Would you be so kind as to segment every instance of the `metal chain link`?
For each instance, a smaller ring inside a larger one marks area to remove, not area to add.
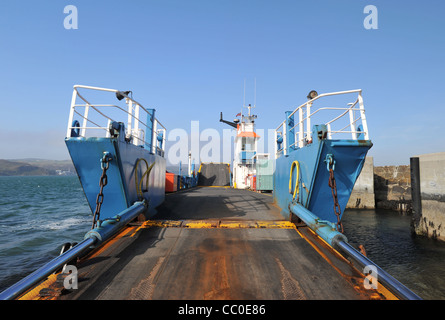
[[[344,232],[343,227],[341,220],[341,209],[339,205],[338,200],[336,182],[334,175],[334,171],[331,167],[329,170],[329,181],[328,183],[332,193],[334,204],[334,212],[337,217],[337,231],[341,232],[342,233]]]
[[[335,160],[333,159],[333,155],[329,154],[326,157],[325,161],[327,164],[327,168],[329,172],[329,177],[328,184],[331,189],[334,205],[334,212],[337,217],[337,222],[336,226],[337,230],[338,231],[342,233],[344,232],[343,227],[341,220],[341,209],[339,205],[338,200],[336,182],[334,174],[335,164]]]
[[[106,171],[108,170],[109,166],[109,162],[112,158],[110,157],[109,153],[104,153],[104,155],[101,161],[102,174],[100,178],[100,190],[97,196],[96,201],[96,206],[95,211],[93,217],[92,229],[94,229],[96,226],[100,218],[100,212],[101,208],[104,198],[103,190],[107,183],[108,182],[107,177]]]

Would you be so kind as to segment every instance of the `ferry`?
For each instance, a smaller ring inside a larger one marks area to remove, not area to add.
[[[365,253],[349,243],[342,226],[343,213],[371,145],[361,89],[320,94],[312,90],[303,103],[292,111],[284,111],[284,121],[275,128],[274,150],[268,154],[258,154],[255,119],[249,104],[247,114],[240,113],[234,121],[224,120],[221,112],[220,122],[230,125],[236,132],[233,163],[200,163],[198,173],[189,167],[185,175],[166,172],[165,144],[167,128],[156,118],[156,109],[145,107],[135,99],[130,91],[75,85],[71,101],[65,141],[92,214],[91,229],[79,243],[67,243],[62,246],[60,255],[1,293],[0,299],[7,300],[365,300],[417,300],[421,298],[368,258]],[[336,106],[329,101],[346,98],[347,104]],[[193,306],[184,307],[181,312],[194,312]]]

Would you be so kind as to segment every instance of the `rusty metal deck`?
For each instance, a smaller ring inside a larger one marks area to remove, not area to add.
[[[176,300],[257,299],[280,300],[291,299],[374,299],[385,298],[381,293],[363,289],[361,275],[345,260],[308,230],[304,228],[297,230],[282,218],[270,195],[226,188],[197,188],[168,195],[154,218],[157,222],[134,223],[98,250],[78,264],[78,289],[63,292],[57,299],[84,299],[129,300],[148,299]]]

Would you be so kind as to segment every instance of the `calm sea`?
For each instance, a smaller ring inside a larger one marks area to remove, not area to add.
[[[0,292],[35,270],[59,254],[62,245],[66,242],[80,242],[91,226],[92,216],[81,187],[77,177],[73,176],[67,177],[52,176],[48,177],[0,177]],[[402,215],[396,212],[373,210],[348,210],[343,217],[344,230],[351,244],[364,244],[369,258],[424,299],[445,299],[445,243],[410,236],[410,216]]]
[[[343,217],[344,230],[349,242],[356,245],[364,245],[368,258],[424,299],[445,299],[445,243],[421,237],[413,237],[410,230],[411,216],[388,210],[352,210],[348,209]]]

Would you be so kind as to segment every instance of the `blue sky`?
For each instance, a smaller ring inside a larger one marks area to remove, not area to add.
[[[420,154],[445,151],[445,136],[441,130],[445,121],[445,59],[445,22],[443,18],[445,2],[439,0],[417,1],[328,0],[306,1],[289,0],[267,1],[260,0],[118,1],[19,1],[3,2],[0,14],[0,120],[0,157],[9,159],[29,157],[69,159],[64,140],[73,84],[93,85],[133,91],[135,99],[147,107],[156,107],[158,117],[169,129],[182,128],[189,131],[191,121],[200,120],[200,128],[227,129],[218,121],[221,110],[229,120],[239,112],[243,99],[243,84],[246,79],[246,103],[253,103],[253,83],[256,78],[257,128],[274,128],[284,120],[284,112],[303,103],[312,88],[320,93],[362,88],[364,96],[370,135],[374,145],[370,152],[376,165],[409,164],[409,157]],[[78,8],[78,30],[66,30],[63,25],[65,6],[71,4]],[[366,30],[363,25],[365,6],[371,4],[378,8],[378,30]]]

